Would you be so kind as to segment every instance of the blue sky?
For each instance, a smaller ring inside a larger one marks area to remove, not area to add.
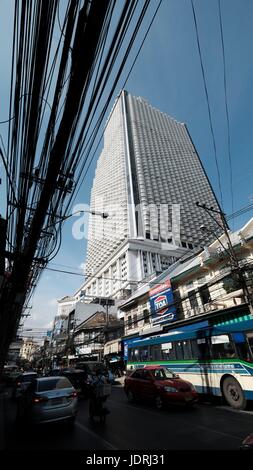
[[[219,194],[218,181],[207,111],[207,106],[199,59],[191,5],[190,0],[164,0],[125,89],[134,95],[145,97],[151,104],[181,122],[185,122],[218,198]],[[253,62],[251,58],[251,46],[253,42],[253,4],[252,0],[221,0],[221,4],[226,62],[228,106],[231,129],[231,151],[233,174],[234,211],[248,205],[253,199],[252,177],[253,115]],[[222,184],[224,211],[229,215],[232,211],[230,194],[227,137],[227,128],[225,111],[222,52],[218,12],[218,0],[195,0],[194,4],[199,28],[200,42],[205,70]],[[33,300],[32,316],[26,320],[26,326],[34,326],[43,327],[48,325],[57,311],[56,300],[75,291],[82,282],[82,277],[58,273],[47,270],[43,273]],[[12,26],[11,11],[15,1],[3,0],[0,6],[0,28],[2,39],[4,33],[5,41],[0,42],[0,58],[7,66],[1,67],[0,108],[0,122],[8,116],[8,100],[9,78],[8,66],[11,54],[11,34]],[[77,268],[85,261],[86,245],[84,240],[74,240],[71,233],[72,223],[70,219],[64,224],[62,249],[53,262]],[[95,158],[75,203],[88,203],[96,164]],[[248,213],[234,221],[235,229],[243,225],[253,214]],[[159,0],[152,0],[152,10],[146,20],[146,26]],[[115,97],[121,87],[127,72],[127,68],[116,91]],[[0,126],[0,133],[5,136],[3,126]],[[52,268],[65,269],[61,266],[51,265]],[[0,213],[4,203],[1,195]],[[0,164],[1,177],[4,170]],[[131,56],[135,55],[136,47]]]

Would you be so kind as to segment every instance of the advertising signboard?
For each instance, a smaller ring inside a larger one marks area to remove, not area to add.
[[[176,308],[172,305],[174,300],[173,299],[173,294],[170,280],[166,280],[166,281],[153,288],[149,292],[149,296],[150,308],[152,316],[152,320],[153,324],[155,324],[167,321],[172,321],[176,320]]]

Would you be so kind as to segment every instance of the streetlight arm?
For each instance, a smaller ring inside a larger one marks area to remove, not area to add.
[[[109,214],[105,212],[94,211],[90,210],[79,210],[60,219],[53,224],[50,224],[52,225],[45,227],[48,229],[55,226],[55,225],[64,221],[68,219],[77,214],[85,213],[89,213],[93,215],[97,215],[103,217],[101,218],[105,219],[109,217]]]

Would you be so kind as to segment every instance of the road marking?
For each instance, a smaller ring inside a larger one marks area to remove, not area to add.
[[[211,428],[208,426],[203,426],[199,424],[195,424],[195,426],[196,428],[206,430],[210,432],[214,433],[231,438],[238,440],[241,442],[242,442],[242,437],[237,436],[220,431],[217,431],[212,428]],[[143,411],[147,411],[151,414],[155,415],[157,418],[163,412],[159,413],[160,410],[155,411],[145,408],[137,407],[139,406],[125,404],[125,407],[133,410],[136,409]],[[223,408],[221,407],[213,407],[217,409]],[[238,411],[236,410],[230,410],[233,411]],[[225,406],[224,409],[227,409]],[[114,404],[115,406],[115,401]]]
[[[241,410],[234,409],[230,407],[222,406],[215,406],[216,409],[220,409],[228,411],[237,413],[253,415],[253,411]]]
[[[231,438],[241,441],[242,441],[242,439],[241,437],[232,435],[224,432],[218,431],[217,431],[213,429],[208,426],[195,425],[200,429],[204,429],[209,431],[210,432],[211,432],[225,436]]]
[[[79,422],[76,422],[76,426],[83,430],[84,431],[89,434],[93,437],[100,438],[100,440],[104,442],[107,447],[112,450],[119,450],[109,442],[103,438],[98,434],[92,431],[91,429],[84,425]]]
[[[139,407],[134,404],[133,405],[129,405],[128,402],[125,402],[124,404],[125,408],[128,408],[134,411],[136,409],[137,409],[143,412],[147,411],[151,414],[155,415],[156,417],[159,416],[161,410],[154,411],[151,409],[144,407]],[[122,407],[122,403],[118,401],[119,402],[116,402],[112,400],[109,400],[114,403],[112,404],[115,405],[116,403],[116,407],[118,405],[121,409]]]

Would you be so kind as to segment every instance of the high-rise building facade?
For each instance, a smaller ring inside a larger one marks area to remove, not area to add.
[[[104,146],[98,161],[92,189],[90,208],[95,211],[103,211],[108,213],[107,220],[91,214],[89,222],[89,234],[86,269],[87,280],[83,288],[86,294],[101,296],[116,295],[124,288],[133,287],[134,283],[156,272],[162,271],[186,252],[193,249],[203,243],[203,233],[199,227],[204,224],[212,231],[217,231],[217,227],[207,214],[196,207],[196,200],[219,209],[218,203],[185,124],[178,122],[154,107],[142,98],[132,96],[123,90],[117,99],[108,119],[104,135]]]

